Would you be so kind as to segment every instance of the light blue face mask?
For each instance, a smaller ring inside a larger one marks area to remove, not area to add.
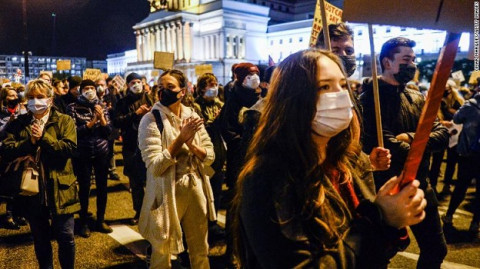
[[[212,98],[217,97],[218,93],[218,88],[216,87],[212,87],[214,88],[210,88],[206,89],[204,96],[207,97]]]
[[[19,99],[24,99],[25,95],[25,93],[23,90],[22,92],[18,92],[17,95]]]

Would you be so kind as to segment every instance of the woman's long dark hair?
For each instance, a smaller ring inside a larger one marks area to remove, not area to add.
[[[286,58],[278,67],[273,74],[265,108],[260,119],[259,126],[253,138],[247,153],[246,162],[237,182],[237,192],[233,202],[233,208],[235,216],[233,226],[236,243],[236,249],[241,263],[243,261],[239,222],[239,206],[242,199],[243,183],[245,179],[254,174],[282,175],[274,178],[255,178],[269,181],[273,189],[279,190],[274,197],[274,202],[276,207],[285,199],[287,192],[289,198],[293,198],[289,206],[293,208],[293,215],[286,220],[279,220],[285,224],[294,219],[306,225],[303,227],[314,227],[309,231],[305,231],[311,239],[315,238],[320,242],[335,242],[342,236],[343,228],[350,218],[350,214],[345,204],[330,186],[325,177],[330,166],[338,170],[342,181],[350,180],[350,160],[358,151],[358,147],[356,140],[351,138],[358,135],[358,121],[353,121],[348,128],[329,140],[327,147],[325,160],[320,164],[317,146],[312,138],[312,121],[315,115],[318,92],[317,73],[323,71],[319,69],[319,58],[327,57],[336,63],[343,72],[339,59],[333,53],[316,49],[310,49],[295,53]]]

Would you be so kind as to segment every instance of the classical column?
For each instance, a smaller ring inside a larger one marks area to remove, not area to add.
[[[148,61],[150,56],[149,55],[150,50],[149,45],[150,44],[149,37],[149,32],[147,28],[144,28],[143,31],[144,46],[143,53],[143,61]]]
[[[185,42],[185,58],[187,62],[190,62],[192,57],[193,47],[193,32],[192,34],[193,28],[193,23],[191,22],[189,22],[185,24]]]
[[[232,45],[233,43],[232,39],[233,37],[227,34],[226,39],[226,49],[227,47],[226,54],[227,58],[233,58],[233,49]]]
[[[170,28],[169,23],[166,23],[165,26],[165,47],[167,52],[171,52],[171,39]]]
[[[219,37],[219,53],[221,58],[226,58],[225,50],[226,46],[225,39],[226,41],[225,36],[223,31],[221,31]]]
[[[171,49],[174,54],[174,59],[177,60],[178,60],[177,42],[176,26],[174,22],[170,22],[171,35],[171,39],[170,41],[171,45]]]
[[[142,56],[141,53],[141,35],[139,30],[136,30],[134,33],[136,37],[136,43],[137,57],[137,61],[141,61]]]
[[[180,60],[185,60],[184,51],[183,47],[184,48],[183,44],[184,40],[183,29],[183,22],[181,21],[177,21],[176,24],[177,42],[177,51],[178,59]]]
[[[156,51],[156,31],[155,27],[151,27],[149,28],[150,36],[150,56],[149,60],[153,60],[154,54],[155,49]]]
[[[157,30],[159,34],[159,51],[165,51],[164,45],[165,43],[164,38],[165,40],[164,31],[164,26],[162,25],[158,25],[158,29]]]

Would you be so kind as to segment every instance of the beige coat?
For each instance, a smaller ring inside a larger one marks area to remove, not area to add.
[[[175,158],[172,158],[167,148],[175,138],[172,132],[173,113],[169,109],[157,102],[151,110],[159,109],[164,127],[161,135],[158,129],[154,115],[150,112],[145,115],[140,122],[138,135],[139,147],[147,169],[147,183],[138,225],[140,234],[152,244],[157,246],[164,253],[179,253],[183,251],[182,234],[175,201]],[[202,179],[207,202],[208,215],[210,220],[216,220],[212,191],[209,179],[211,175],[207,172],[212,170],[209,166],[214,160],[213,145],[208,134],[203,126],[196,134],[193,142],[206,150],[206,157],[202,162],[196,157],[199,175]],[[182,105],[182,118],[191,116],[199,118],[193,109]]]

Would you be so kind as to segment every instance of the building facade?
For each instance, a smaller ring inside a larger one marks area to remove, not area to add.
[[[159,73],[153,69],[154,51],[173,52],[175,61],[174,68],[184,71],[190,80],[196,81],[195,65],[212,63],[213,71],[221,83],[229,82],[231,75],[231,64],[248,61],[257,64],[266,64],[269,56],[277,63],[296,51],[308,48],[316,0],[264,0],[175,0],[171,1],[150,0],[151,12],[147,18],[133,26],[136,42],[136,50],[108,56],[108,74],[128,73],[135,71],[147,77],[150,82]],[[432,57],[428,55],[437,55],[443,44],[446,35],[444,31],[374,25],[375,47],[378,53],[382,44],[391,37],[404,36],[416,41],[417,45],[414,49],[419,59]],[[370,53],[367,25],[350,23],[354,31],[355,48],[359,67],[363,64],[363,58]],[[468,35],[463,35],[460,46],[460,55],[464,55],[468,49]],[[342,9],[343,0],[328,1]],[[357,72],[355,76],[360,77],[363,73]]]
[[[27,81],[32,78],[36,78],[41,71],[50,71],[53,73],[61,72],[70,75],[76,75],[81,76],[86,67],[86,58],[76,57],[65,57],[43,56],[29,56],[29,77],[25,78],[25,59],[23,55],[0,55],[0,77],[7,78],[13,81],[25,83]],[[71,60],[71,70],[57,71],[57,60]]]

